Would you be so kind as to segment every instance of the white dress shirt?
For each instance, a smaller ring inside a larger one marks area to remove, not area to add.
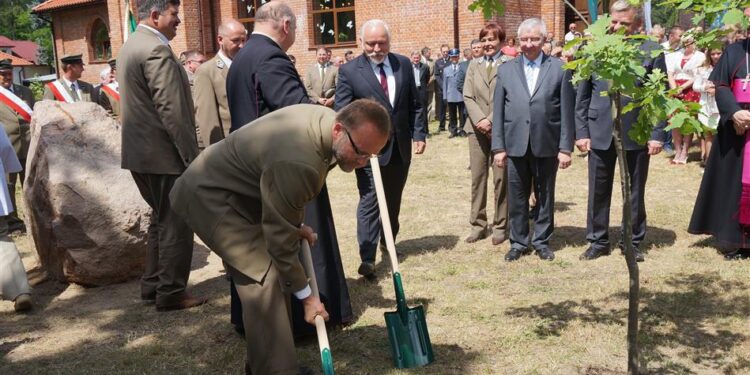
[[[154,33],[164,45],[169,45],[169,41],[166,36],[159,31],[151,27],[144,24],[139,24],[138,27],[142,27]]]
[[[78,100],[76,101],[81,101],[82,99],[81,91],[80,86],[77,81],[72,82],[61,76],[61,80],[64,82],[66,86],[71,88],[71,90],[75,91],[75,95],[76,93]]]
[[[419,88],[420,88],[421,84],[420,79],[420,70],[418,65],[412,63],[413,70],[415,79],[416,87]]]
[[[396,86],[395,77],[388,57],[387,55],[383,62],[384,66],[383,67],[387,78],[388,90],[388,97],[392,107],[394,106],[394,102],[396,90]],[[373,72],[375,75],[377,82],[380,82],[380,68],[378,64],[371,59],[369,59]]]
[[[528,60],[525,55],[522,55],[522,61],[524,66],[524,70],[529,91],[529,93],[533,93],[535,89],[541,65],[544,55],[543,53],[540,53],[536,59],[532,61]]]
[[[232,60],[225,55],[222,50],[219,50],[219,51],[217,54],[222,62],[223,62],[227,69],[231,67]]]

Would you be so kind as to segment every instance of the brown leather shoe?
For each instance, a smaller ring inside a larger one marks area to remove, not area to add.
[[[29,294],[20,294],[14,301],[14,310],[17,312],[26,312],[32,309],[33,304],[31,298]]]
[[[492,245],[494,245],[496,246],[501,244],[507,240],[507,235],[503,234],[493,234],[492,239]]]
[[[159,312],[164,312],[178,310],[186,309],[201,305],[207,302],[207,298],[201,297],[196,297],[186,294],[183,299],[176,303],[167,305],[161,305],[157,304],[155,309]]]
[[[465,240],[466,243],[474,243],[480,240],[487,238],[489,235],[488,231],[486,229],[484,230],[473,230],[470,234]]]

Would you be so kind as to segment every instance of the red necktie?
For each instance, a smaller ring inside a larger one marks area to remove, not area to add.
[[[390,100],[389,96],[389,92],[387,78],[384,68],[384,63],[381,63],[377,65],[380,69],[380,85],[384,92],[386,97]]]

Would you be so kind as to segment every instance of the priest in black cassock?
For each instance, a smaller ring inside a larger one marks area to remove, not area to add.
[[[266,114],[287,106],[303,103],[312,104],[296,69],[285,52],[295,42],[295,17],[288,5],[280,2],[269,2],[258,9],[255,18],[254,30],[243,47],[234,58],[227,79],[227,98],[232,121],[231,132]],[[321,299],[330,315],[329,324],[345,324],[353,320],[353,315],[337,241],[327,189],[324,185],[318,197],[305,207],[304,224],[313,228],[319,236],[311,251]],[[298,299],[292,296],[293,331],[296,337],[315,333],[315,327],[304,322],[303,307]],[[232,322],[238,331],[243,332],[241,303],[232,284]]]
[[[750,127],[750,96],[741,94],[735,95],[734,89],[742,90],[744,85],[750,95],[749,59],[750,39],[728,45],[709,78],[715,84],[716,90],[715,98],[720,112],[718,132],[707,160],[704,174],[688,230],[691,234],[709,234],[714,237],[727,260],[750,258],[750,226],[747,221],[750,205],[750,171],[743,173],[743,160],[750,161],[750,138],[747,134]],[[746,8],[744,13],[750,16],[750,8]],[[743,179],[746,186],[743,200]]]

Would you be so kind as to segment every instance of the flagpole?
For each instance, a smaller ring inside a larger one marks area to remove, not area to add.
[[[124,11],[122,12],[123,16],[122,24],[123,40],[123,44],[127,41],[129,34],[129,15],[130,11],[129,0],[124,0]]]

